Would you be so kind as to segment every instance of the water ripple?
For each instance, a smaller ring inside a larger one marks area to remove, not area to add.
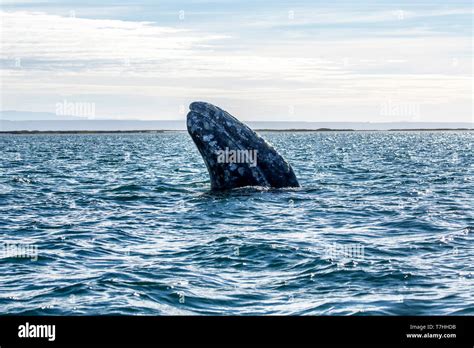
[[[0,253],[0,307],[3,314],[67,315],[122,314],[135,315],[180,314],[419,315],[474,315],[474,309],[474,233],[474,178],[473,133],[461,132],[385,132],[267,133],[263,134],[291,163],[302,185],[292,189],[245,188],[219,193],[210,192],[206,169],[193,143],[185,133],[133,134],[0,136]]]

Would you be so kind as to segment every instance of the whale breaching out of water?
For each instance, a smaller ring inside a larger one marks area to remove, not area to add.
[[[192,102],[190,106],[190,111],[187,116],[187,129],[203,158],[209,173],[212,190],[223,190],[247,186],[259,186],[280,188],[287,187],[299,187],[298,181],[291,167],[285,159],[268,143],[259,135],[227,112],[211,104],[203,102]]]

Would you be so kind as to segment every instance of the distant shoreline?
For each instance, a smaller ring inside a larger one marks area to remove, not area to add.
[[[117,133],[121,134],[134,133],[149,133],[153,134],[153,133],[176,132],[180,132],[185,130],[109,130],[111,131],[105,130],[80,130],[74,131],[75,130],[42,131],[31,131],[23,130],[21,131],[0,131],[0,134],[13,134],[11,135],[20,134],[27,134],[25,135],[32,134],[30,135],[39,134],[113,134]]]
[[[388,129],[384,130],[380,129],[338,129],[322,128],[317,129],[255,129],[255,131],[268,132],[369,132],[376,131],[374,132],[395,131],[470,131],[474,130],[474,129],[470,128],[424,128],[402,129]]]
[[[0,134],[13,135],[21,135],[50,134],[120,134],[143,133],[152,134],[170,132],[185,132],[185,130],[76,130],[78,131],[71,130],[33,131],[22,130],[18,131],[0,131]],[[258,132],[388,132],[403,132],[424,131],[428,132],[433,131],[473,131],[473,128],[432,128],[396,129],[381,130],[371,129],[364,130],[320,128],[318,129],[254,129]]]

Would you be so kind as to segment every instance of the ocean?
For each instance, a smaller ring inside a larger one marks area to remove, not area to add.
[[[407,315],[474,315],[474,176],[473,133],[468,131],[404,132],[261,132],[263,136],[289,161],[302,187],[291,189],[245,188],[219,193],[210,192],[208,175],[203,161],[188,134],[183,131],[152,134],[76,134],[0,135],[0,314],[37,315]]]

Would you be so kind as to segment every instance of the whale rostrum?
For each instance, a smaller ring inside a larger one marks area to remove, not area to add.
[[[258,134],[227,112],[214,105],[204,102],[192,102],[190,106],[190,111],[187,116],[187,129],[205,162],[209,173],[212,190],[223,190],[248,186],[257,186],[281,188],[286,187],[298,187],[299,183],[292,168],[286,160],[267,142]]]

